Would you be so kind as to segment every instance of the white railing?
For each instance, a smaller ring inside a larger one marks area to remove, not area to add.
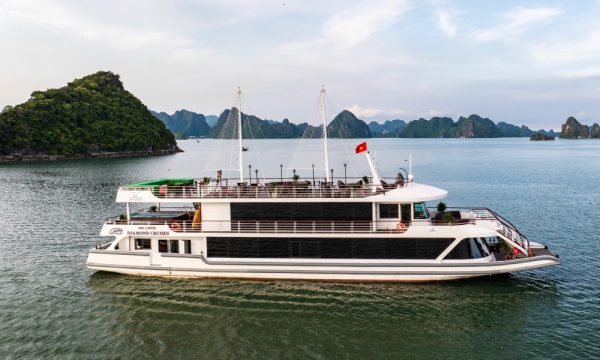
[[[431,221],[410,223],[389,221],[302,221],[268,220],[252,221],[248,220],[240,221],[229,221],[209,220],[195,223],[189,220],[133,220],[127,221],[114,217],[106,220],[106,224],[119,225],[162,225],[169,226],[172,231],[188,233],[211,232],[252,233],[380,233],[384,232],[393,233],[403,233],[413,226],[432,226]],[[468,221],[436,223],[432,225],[441,226],[457,226],[475,223],[471,220]]]
[[[120,186],[119,191],[151,191],[157,198],[188,199],[219,198],[362,198],[385,192],[396,188],[408,186],[408,182],[379,185],[351,183],[345,183],[338,179],[338,183],[330,182],[291,181],[277,182],[228,185],[229,181],[221,181],[219,185],[212,181],[208,183],[196,182],[195,184],[174,186],[168,185]]]

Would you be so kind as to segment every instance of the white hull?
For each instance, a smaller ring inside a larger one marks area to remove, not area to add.
[[[266,279],[373,282],[420,282],[452,280],[494,275],[544,267],[558,264],[559,260],[551,256],[546,256],[504,261],[495,261],[429,262],[401,261],[353,262],[329,261],[325,260],[305,262],[280,261],[264,262],[242,260],[210,261],[201,256],[156,256],[160,254],[120,253],[101,251],[91,251],[87,264],[89,269],[132,275],[179,277]]]

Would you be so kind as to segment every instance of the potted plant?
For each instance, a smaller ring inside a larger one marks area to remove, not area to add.
[[[211,178],[209,177],[203,177],[203,184],[206,185],[210,184]]]
[[[442,223],[450,223],[454,220],[453,216],[451,212],[446,212],[447,207],[445,203],[443,202],[439,202],[437,206],[437,213],[435,216],[435,220]]]

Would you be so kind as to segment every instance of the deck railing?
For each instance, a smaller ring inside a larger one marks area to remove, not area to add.
[[[236,183],[232,181],[208,182],[197,181],[193,184],[172,186],[168,185],[133,186],[120,186],[119,191],[151,191],[157,198],[188,199],[221,198],[362,198],[385,192],[396,188],[408,186],[410,183],[407,179],[397,183],[395,179],[384,178],[382,185],[350,183],[339,180],[331,182],[313,181],[274,181],[259,183]],[[260,179],[268,181],[274,179]]]
[[[448,211],[456,210],[461,211],[470,211],[474,216],[475,220],[488,220],[494,222],[499,225],[498,232],[508,239],[513,241],[528,251],[529,247],[529,241],[527,237],[518,230],[516,226],[506,219],[489,208],[466,208],[457,207],[453,208],[447,208]]]
[[[380,233],[384,232],[393,233],[403,233],[413,226],[431,226],[430,221],[415,221],[411,223],[387,221],[283,221],[279,220],[241,221],[213,221],[209,220],[195,223],[190,220],[168,220],[162,221],[128,220],[120,220],[116,218],[111,218],[106,221],[107,224],[149,226],[164,225],[169,226],[172,231],[177,232],[189,233],[212,232],[247,233]],[[436,226],[457,226],[469,224],[473,224],[475,220],[461,220],[453,222],[435,223]]]

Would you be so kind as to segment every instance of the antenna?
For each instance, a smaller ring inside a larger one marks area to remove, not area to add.
[[[327,134],[327,125],[325,115],[325,94],[324,85],[322,85],[320,93],[320,110],[324,128],[323,129],[323,137],[324,157],[326,180],[329,183],[331,180],[329,173],[328,149]]]
[[[238,110],[237,117],[238,132],[239,148],[239,165],[240,183],[243,183],[244,179],[243,178],[243,160],[242,156],[243,152],[242,145],[242,131],[241,108],[241,89],[238,85],[236,96],[237,94],[237,106]]]

